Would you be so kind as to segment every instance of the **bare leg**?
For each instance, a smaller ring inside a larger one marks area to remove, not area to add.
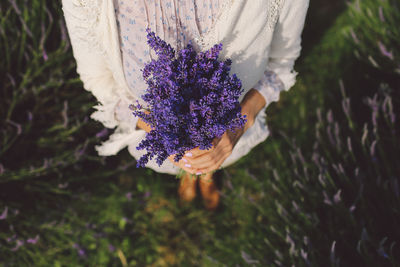
[[[205,206],[208,210],[214,210],[218,207],[219,201],[220,196],[216,185],[213,179],[213,174],[211,173],[210,173],[200,176],[199,177],[199,185],[201,193],[203,197],[203,202]]]
[[[191,202],[196,196],[196,186],[197,176],[192,176],[188,173],[186,172],[182,178],[180,180],[180,185],[178,191],[179,196],[181,201],[186,202]]]

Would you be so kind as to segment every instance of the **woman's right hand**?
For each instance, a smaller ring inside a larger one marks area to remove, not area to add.
[[[184,157],[181,160],[177,162],[175,162],[174,157],[175,159],[175,154],[171,155],[168,158],[174,165],[184,170],[189,173],[194,174],[195,174],[195,171]]]
[[[145,130],[148,134],[151,130],[151,126],[145,122],[140,118],[139,117],[136,127],[137,131],[138,129],[142,129]]]
[[[143,119],[139,117],[136,127],[136,130],[141,129],[145,130],[148,134],[151,130],[151,126],[142,120]],[[149,111],[145,110],[144,111],[145,114],[149,114]]]
[[[182,158],[179,162],[175,162],[174,157],[175,159],[175,154],[168,157],[168,159],[176,166],[186,171],[187,172],[194,174],[194,170],[191,168],[190,164],[187,163],[187,161],[185,162],[186,159]],[[140,118],[139,117],[137,124],[136,129],[144,129],[148,134],[151,130],[152,129],[150,125],[145,122]],[[145,113],[148,113],[148,111],[145,111]]]

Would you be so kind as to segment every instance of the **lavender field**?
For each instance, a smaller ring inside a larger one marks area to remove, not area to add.
[[[400,0],[311,1],[304,31],[302,56],[296,61],[295,69],[299,72],[296,85],[267,108],[267,122],[271,135],[237,163],[219,172],[217,181],[221,189],[221,205],[216,212],[205,211],[200,198],[187,207],[180,207],[177,192],[178,182],[175,177],[136,167],[136,162],[125,149],[116,156],[100,157],[93,148],[114,132],[89,118],[96,99],[84,89],[78,75],[63,17],[60,2],[16,0],[4,0],[0,5],[0,264],[4,266],[400,266],[400,86]]]

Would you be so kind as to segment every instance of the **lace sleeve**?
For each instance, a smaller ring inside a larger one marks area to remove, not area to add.
[[[266,103],[265,107],[267,107],[271,102],[278,101],[279,99],[280,92],[285,89],[285,87],[282,81],[277,75],[274,71],[268,70],[266,70],[263,76],[259,81],[253,88],[257,90],[264,97],[266,101]]]
[[[287,91],[295,84],[296,80],[297,72],[293,69],[295,61],[300,55],[301,49],[301,37],[309,4],[309,0],[285,0],[276,23],[271,43],[269,54],[269,60],[267,66],[267,72],[263,84],[268,84],[267,89],[262,90],[259,92],[264,92],[264,96],[271,97],[271,99],[267,99],[267,102],[276,101],[279,99],[277,92],[281,91],[282,89]],[[284,86],[278,82],[278,76]],[[272,70],[275,74],[268,73]]]
[[[93,107],[97,110],[91,114],[91,118],[101,122],[105,127],[110,128],[117,127],[112,135],[110,135],[108,140],[95,147],[99,155],[104,156],[114,155],[133,141],[142,138],[144,130],[135,130],[136,121],[133,115],[128,112],[129,96],[120,88],[108,66],[110,65],[107,59],[104,47],[100,44],[99,39],[96,35],[99,25],[99,6],[96,0],[62,0],[62,6],[74,57],[76,61],[77,71],[83,83],[84,88],[92,93],[99,103]]]
[[[91,114],[91,118],[100,121],[105,127],[112,128],[118,125],[115,119],[114,108],[119,100],[117,92],[117,85],[113,77],[112,73],[108,68],[105,59],[105,54],[104,49],[99,43],[96,38],[96,32],[99,15],[98,5],[95,4],[95,0],[62,0],[62,8],[74,57],[76,62],[76,70],[82,80],[84,89],[91,92],[98,101],[98,105],[92,107],[98,110]]]

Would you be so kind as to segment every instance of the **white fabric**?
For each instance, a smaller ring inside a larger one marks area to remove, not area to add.
[[[297,72],[293,69],[295,61],[301,53],[301,36],[310,0],[229,0],[212,29],[200,38],[195,38],[198,48],[204,51],[216,43],[222,42],[224,48],[220,55],[222,59],[229,57],[232,61],[231,74],[235,72],[241,80],[245,93],[240,97],[240,101],[251,88],[259,89],[264,97],[271,97],[257,116],[254,124],[239,140],[232,153],[223,163],[222,167],[228,166],[249,152],[252,148],[266,139],[269,133],[268,129],[265,123],[265,109],[271,101],[278,101],[280,91],[269,92],[268,86],[263,86],[259,84],[268,70],[273,71],[277,75],[284,85],[283,89],[288,90],[295,84]],[[84,85],[85,89],[92,92],[99,102],[91,117],[101,122],[108,128],[117,127],[115,133],[105,142],[96,148],[99,154],[105,156],[114,155],[127,146],[130,153],[137,159],[146,151],[136,151],[136,146],[145,136],[145,130],[135,130],[137,119],[133,118],[132,122],[120,121],[115,116],[114,111],[117,105],[133,103],[136,99],[141,102],[140,97],[129,89],[124,75],[114,8],[112,0],[62,0],[62,5],[75,59],[77,64],[77,71]],[[146,166],[160,172],[175,174],[179,171],[177,167],[167,160],[160,168],[153,159]]]
[[[217,15],[222,11],[222,5],[220,5],[221,0],[197,0],[183,1],[161,0],[136,0],[132,1],[120,0],[113,0],[118,27],[124,72],[128,85],[135,95],[141,95],[145,93],[147,86],[140,70],[144,68],[145,64],[153,59],[157,59],[157,54],[148,46],[146,28],[148,27],[169,44],[177,51],[178,51],[188,44],[190,40],[204,33],[211,28],[216,19]],[[127,109],[128,107],[120,106]]]

